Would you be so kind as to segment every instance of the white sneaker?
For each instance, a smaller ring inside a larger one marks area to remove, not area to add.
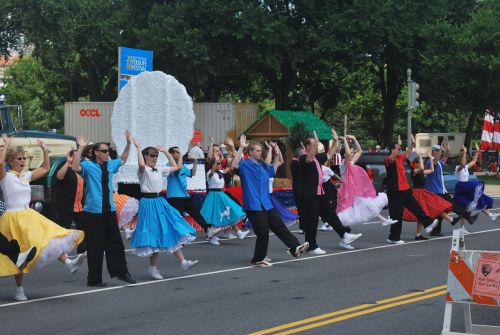
[[[304,234],[304,231],[300,229],[296,232],[299,234]]]
[[[432,231],[438,224],[438,219],[435,219],[430,225],[425,228],[425,232],[428,233],[432,232]]]
[[[269,262],[271,262],[273,260],[267,256],[264,258],[264,261]]]
[[[75,274],[83,263],[85,256],[84,258],[83,254],[79,254],[76,258],[72,260],[68,259],[66,263],[65,261],[66,268],[67,267],[71,274]]]
[[[152,277],[151,278],[158,280],[164,279],[164,278],[160,273],[157,267],[155,266],[149,266],[148,270],[148,274]]]
[[[492,222],[496,221],[496,220],[500,214],[496,214],[490,213],[488,215],[491,221],[494,221]]]
[[[308,254],[315,255],[321,255],[326,254],[326,251],[322,250],[321,248],[317,247],[317,248],[313,250],[309,250],[308,253]]]
[[[339,243],[340,247],[341,247],[348,250],[353,250],[356,248],[350,244],[345,243],[342,241]]]
[[[405,243],[405,241],[403,240],[399,240],[395,241],[388,239],[387,238],[387,242],[391,244],[395,244],[400,245]]]
[[[132,237],[135,230],[136,229],[131,229],[125,228],[124,231],[126,240],[130,240]]]
[[[27,265],[34,257],[36,255],[37,247],[33,246],[25,252],[19,254],[16,262],[16,266],[22,271]]]
[[[383,218],[385,219],[381,221],[382,226],[386,227],[387,226],[391,225],[398,222],[397,220],[392,219],[389,217],[387,218]]]
[[[14,300],[19,301],[24,301],[28,300],[24,292],[23,287],[17,287],[16,290],[16,292],[13,298]]]
[[[209,243],[213,245],[220,246],[220,239],[216,236],[214,236],[209,239]]]
[[[184,260],[181,264],[182,269],[183,271],[187,271],[188,270],[194,266],[198,263],[198,260],[193,261],[189,260]]]
[[[222,229],[219,227],[215,227],[213,226],[207,229],[207,237],[210,238],[211,238],[220,232],[221,232]]]
[[[243,239],[249,234],[250,230],[240,230],[238,231],[237,232],[237,236],[239,239]]]
[[[344,233],[344,238],[343,236],[342,242],[345,244],[350,244],[362,236],[362,234],[360,233],[356,234],[346,233],[348,232]]]
[[[327,223],[323,223],[323,224],[319,229],[319,230],[324,231],[333,231],[333,227],[331,226]]]

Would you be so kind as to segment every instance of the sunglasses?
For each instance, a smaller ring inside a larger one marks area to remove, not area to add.
[[[25,161],[26,159],[26,157],[17,157],[16,160],[21,161]]]
[[[158,154],[151,154],[153,155],[149,154],[151,155],[147,155],[152,158],[157,158],[158,156]]]
[[[94,151],[98,151],[101,152],[105,154],[109,153],[109,150],[107,149],[99,149]]]

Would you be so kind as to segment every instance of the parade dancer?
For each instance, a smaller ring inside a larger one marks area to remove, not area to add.
[[[125,133],[127,145],[119,159],[109,159],[109,148],[106,143],[100,142],[94,144],[92,150],[92,160],[81,161],[82,150],[88,144],[83,136],[78,137],[77,142],[79,146],[73,157],[72,168],[85,179],[85,204],[82,219],[87,239],[88,267],[87,286],[104,287],[108,285],[102,281],[102,273],[103,257],[105,253],[107,268],[110,276],[130,284],[136,283],[129,273],[125,256],[125,250],[118,226],[115,206],[112,194],[112,176],[128,159],[132,136],[128,130]]]
[[[72,261],[66,255],[83,240],[85,234],[81,231],[65,229],[45,217],[29,207],[31,196],[30,182],[41,178],[47,174],[50,168],[50,164],[47,146],[39,139],[38,143],[43,152],[44,161],[40,167],[32,171],[24,171],[26,159],[23,147],[10,148],[11,140],[7,135],[3,134],[4,147],[0,154],[0,185],[6,206],[6,212],[0,217],[0,233],[10,240],[16,240],[19,248],[25,250],[35,245],[37,251],[31,262],[24,268],[24,272],[30,272],[34,266],[42,267],[58,258],[68,269],[74,275],[85,258],[81,255]],[[14,299],[18,301],[27,300],[22,284],[23,280],[23,272],[19,272],[19,268],[6,257],[1,257],[0,262],[0,276],[14,275],[17,287]],[[9,172],[6,171],[5,162],[9,164],[10,168]]]
[[[208,238],[211,239],[222,230],[207,223],[201,214],[194,200],[189,195],[187,192],[187,177],[192,177],[196,174],[198,162],[195,158],[192,169],[188,169],[182,162],[182,155],[178,147],[170,147],[168,151],[180,169],[174,172],[168,174],[167,181],[167,199],[170,205],[179,211],[182,216],[186,212],[201,226],[206,233]]]
[[[388,203],[387,195],[383,192],[377,193],[369,177],[364,169],[355,164],[362,154],[362,149],[359,143],[355,137],[351,135],[347,135],[343,138],[344,146],[344,159],[341,164],[340,169],[342,180],[341,186],[338,191],[337,210],[337,215],[344,226],[350,226],[364,223],[376,217],[378,218],[383,226],[393,225],[398,220],[383,217],[380,213]],[[356,148],[356,153],[352,154],[347,139],[351,139],[354,143]]]
[[[301,210],[300,208],[301,200],[299,192],[299,181],[300,177],[299,164],[299,157],[305,153],[305,149],[301,141],[301,147],[295,149],[295,153],[292,159],[290,164],[292,179],[292,189],[295,202],[299,218],[301,215]],[[299,227],[298,234],[304,234],[304,229],[302,221],[299,219]]]
[[[201,210],[201,214],[207,223],[222,230],[231,229],[235,229],[238,238],[243,239],[248,235],[249,230],[241,230],[237,225],[247,218],[245,213],[240,206],[227,195],[223,191],[225,183],[220,158],[214,158],[210,169],[206,174],[208,187],[208,191]],[[211,243],[215,245],[220,245],[220,241],[216,240]]]
[[[434,220],[426,215],[417,201],[414,196],[406,178],[406,174],[404,162],[412,151],[415,144],[413,136],[411,145],[407,149],[405,154],[400,153],[401,147],[401,139],[398,135],[398,141],[390,144],[390,155],[386,156],[385,163],[387,174],[387,191],[389,211],[390,217],[399,221],[391,225],[390,232],[387,242],[395,244],[402,244],[405,242],[401,240],[402,224],[402,219],[403,211],[405,207],[417,217],[418,221],[423,224],[428,234],[438,223],[438,219]]]
[[[433,219],[440,217],[444,218],[451,222],[455,220],[447,214],[452,208],[452,204],[444,199],[430,192],[425,189],[425,175],[428,175],[434,172],[434,167],[433,160],[431,160],[430,169],[424,169],[423,159],[421,155],[418,154],[410,164],[411,170],[411,175],[413,186],[412,193],[426,215]],[[403,214],[403,220],[409,222],[417,222],[415,240],[428,240],[428,238],[423,236],[422,234],[424,227],[412,213],[405,207]]]
[[[270,196],[271,201],[274,207],[280,216],[285,225],[288,227],[296,223],[298,219],[298,215],[290,211],[286,206],[281,203],[273,191],[274,178],[270,178],[269,188]],[[273,142],[265,142],[267,151],[265,154],[266,159],[265,160],[266,164],[271,165],[273,155],[273,151],[278,157],[278,167],[282,165],[284,161],[281,151],[277,143]]]
[[[353,248],[350,244],[363,235],[348,233],[337,216],[335,209],[330,202],[329,198],[326,196],[322,186],[323,182],[323,174],[321,166],[316,155],[319,141],[314,131],[314,138],[307,138],[305,148],[305,154],[299,158],[299,170],[300,176],[298,190],[301,201],[299,215],[305,231],[305,239],[309,244],[310,254],[319,255],[327,253],[319,247],[316,240],[318,221],[320,216],[333,227],[341,239],[340,246],[349,249]],[[338,141],[338,136],[332,128],[333,143],[326,155],[329,160],[331,153],[335,152]]]
[[[163,252],[174,253],[177,257],[183,270],[186,271],[199,262],[197,261],[186,260],[182,250],[183,246],[195,240],[196,231],[160,194],[163,183],[162,173],[172,173],[180,169],[164,146],[148,147],[141,151],[140,142],[133,140],[137,149],[138,163],[138,173],[141,190],[141,198],[139,207],[137,227],[130,245],[135,248],[134,253],[141,257],[150,257],[148,272],[151,277],[158,280],[163,278],[157,266],[159,253]],[[167,156],[170,166],[159,171],[155,168],[160,151]]]
[[[476,143],[476,150],[473,159],[467,164],[467,149],[464,145],[457,162],[458,164],[455,169],[455,174],[457,178],[457,182],[453,199],[460,207],[464,208],[466,212],[473,216],[482,212],[488,216],[494,223],[500,214],[494,214],[488,210],[493,208],[494,199],[484,193],[485,186],[483,181],[469,181],[469,169],[475,166],[478,158],[479,148]],[[462,224],[462,229],[467,232],[463,226]]]
[[[439,196],[452,204],[452,211],[460,216],[450,223],[453,225],[457,223],[461,217],[465,218],[471,225],[474,221],[469,212],[468,213],[454,201],[447,191],[444,185],[443,168],[449,156],[450,152],[449,144],[445,146],[444,156],[442,158],[442,150],[441,146],[436,144],[432,146],[432,155],[426,164],[426,169],[429,169],[431,164],[430,160],[433,159],[434,168],[434,172],[427,175],[425,184],[425,188],[429,191]],[[438,224],[429,235],[433,236],[444,236],[441,232],[441,223],[443,218],[438,218]]]
[[[246,138],[243,134],[240,138],[240,147],[233,161],[233,167],[237,172],[241,178],[243,193],[243,208],[252,223],[254,231],[257,236],[254,253],[251,264],[256,267],[269,267],[273,265],[270,262],[265,260],[267,253],[269,238],[269,229],[289,248],[288,251],[293,257],[300,257],[301,254],[308,249],[309,243],[300,244],[297,239],[286,227],[271,203],[269,192],[269,178],[275,176],[278,159],[276,156],[273,165],[269,165],[262,161],[262,148],[260,144],[250,144],[246,142]],[[250,157],[248,159],[241,161],[241,157],[244,149],[248,149]]]
[[[56,220],[58,224],[67,229],[70,229],[72,223],[74,222],[78,230],[83,230],[83,226],[81,222],[81,214],[83,210],[83,206],[82,203],[83,199],[84,181],[82,177],[74,171],[71,168],[75,150],[70,150],[67,155],[65,164],[63,164],[56,174],[55,195]],[[86,243],[85,239],[77,248],[77,254],[83,254],[86,250]]]

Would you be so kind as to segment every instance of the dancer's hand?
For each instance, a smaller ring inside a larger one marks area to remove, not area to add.
[[[232,138],[228,137],[227,137],[225,141],[226,145],[227,145],[234,148],[234,142]]]
[[[166,147],[163,145],[158,145],[157,144],[156,149],[160,152],[166,153]]]
[[[42,140],[38,139],[37,138],[37,142],[40,147],[43,151],[48,151],[48,147],[47,146]]]
[[[400,147],[402,143],[401,136],[402,135],[398,135],[397,140],[398,145],[400,145]]]
[[[467,151],[467,149],[465,145],[462,145],[462,149],[465,154]]]
[[[317,134],[315,130],[313,130],[314,138],[314,145],[317,145],[319,141]]]
[[[241,135],[240,138],[240,146],[244,149],[248,147],[249,143],[246,142],[246,137],[245,135]]]
[[[475,145],[475,150],[477,151],[481,150],[480,149],[477,143]]]
[[[83,149],[87,144],[87,142],[84,136],[83,135],[79,135],[77,138],[77,143],[79,147]]]
[[[131,132],[127,129],[125,132],[125,133],[127,144],[131,144],[133,142],[133,138]]]
[[[133,142],[137,149],[140,149],[141,147],[141,145],[139,141],[134,138],[133,141]]]
[[[215,141],[212,135],[210,133],[209,135],[209,142],[212,144],[216,143],[215,142]]]
[[[332,135],[332,139],[335,141],[338,141],[339,139],[338,135],[334,128],[331,128]]]

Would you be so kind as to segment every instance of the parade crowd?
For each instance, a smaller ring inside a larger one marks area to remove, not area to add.
[[[183,163],[183,154],[178,147],[142,147],[139,140],[126,131],[126,146],[120,156],[104,142],[89,144],[83,136],[77,138],[78,149],[68,152],[66,162],[57,172],[54,201],[56,213],[54,222],[30,208],[31,192],[30,183],[47,175],[50,169],[48,149],[43,141],[37,141],[44,154],[44,161],[39,168],[27,172],[25,153],[22,148],[10,146],[12,140],[6,135],[1,135],[5,144],[0,152],[0,184],[5,207],[0,218],[0,276],[14,276],[16,285],[14,299],[18,301],[28,300],[23,288],[23,274],[44,266],[57,259],[73,274],[80,268],[86,257],[88,265],[87,286],[105,287],[102,277],[103,258],[110,276],[130,284],[136,283],[128,270],[124,245],[120,229],[124,230],[135,255],[149,259],[148,274],[152,279],[163,279],[159,266],[159,253],[175,254],[183,271],[187,271],[199,262],[186,257],[185,248],[196,239],[196,230],[186,219],[187,215],[202,228],[211,245],[221,246],[220,235],[244,239],[252,228],[256,236],[255,249],[249,264],[255,267],[270,268],[273,262],[267,255],[270,230],[283,243],[291,257],[299,257],[304,253],[319,255],[327,253],[317,244],[318,221],[324,222],[321,230],[333,230],[339,237],[339,247],[350,250],[354,249],[353,243],[363,235],[352,231],[357,226],[375,219],[384,227],[390,227],[387,243],[401,244],[402,221],[417,222],[415,240],[426,240],[424,233],[434,236],[441,236],[442,219],[465,230],[464,223],[473,224],[481,211],[494,222],[498,214],[492,214],[493,199],[484,194],[484,182],[469,180],[469,170],[476,164],[478,152],[470,159],[464,146],[459,154],[455,171],[458,180],[453,197],[444,187],[443,168],[450,154],[449,145],[433,145],[427,160],[414,152],[414,138],[403,152],[400,138],[391,144],[385,160],[387,175],[385,192],[377,193],[366,171],[356,164],[363,151],[356,137],[350,134],[340,138],[332,128],[332,140],[326,149],[316,136],[306,139],[299,148],[295,148],[291,166],[293,195],[297,211],[290,211],[273,192],[273,181],[280,166],[285,162],[279,146],[276,142],[251,142],[241,135],[238,149],[230,138],[219,146],[211,137],[206,159],[200,143],[195,143],[187,156],[195,161],[190,169]],[[112,177],[128,159],[130,150],[136,150],[140,193],[135,197],[116,193]],[[207,193],[201,209],[187,191],[187,179],[198,173],[206,173]],[[305,241],[300,241],[288,228],[298,222]],[[415,156],[409,163],[412,187],[408,180],[405,164],[411,155]],[[159,155],[165,155],[168,163],[162,166],[157,165]],[[232,185],[234,175],[239,175],[241,187]],[[198,159],[205,159],[204,171],[198,165]],[[389,217],[382,216],[381,211],[388,206]],[[67,255],[76,247],[76,256]]]

